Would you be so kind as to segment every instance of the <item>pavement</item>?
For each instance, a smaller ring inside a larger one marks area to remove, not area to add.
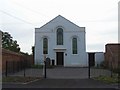
[[[56,68],[48,69],[47,70],[47,77],[51,79],[87,79],[88,77],[88,68],[70,68],[58,67],[54,67]],[[37,77],[43,76],[44,70],[42,69],[26,69],[25,72],[26,76]],[[107,75],[108,76],[112,75],[110,73],[110,71],[102,69],[91,69],[91,75],[89,76],[94,77],[96,77],[101,75],[105,75],[106,76]],[[13,76],[24,76],[24,71],[20,71],[20,72],[12,74],[10,75]]]
[[[30,89],[35,88],[88,88],[86,89],[93,88],[98,88],[104,90],[105,88],[105,90],[109,89],[118,90],[118,86],[116,86],[104,83],[96,80],[90,79],[43,79],[41,80],[37,80],[39,81],[29,83],[27,84],[17,84],[13,83],[15,84],[11,83],[13,84],[7,83],[3,83],[2,87],[5,88],[2,90],[6,90],[8,88],[13,88],[11,89],[18,88],[32,88]]]
[[[13,89],[11,90],[15,89],[15,90],[19,88],[21,89],[25,89],[25,90],[29,88],[29,89],[33,90],[38,89],[42,90],[40,89],[44,88],[42,89],[47,88],[61,88],[62,90],[68,88],[68,90],[70,89],[74,89],[78,88],[83,89],[83,88],[88,89],[92,88],[92,90],[94,89],[95,90],[99,88],[99,90],[118,90],[118,85],[112,85],[101,82],[96,80],[90,79],[88,79],[88,68],[72,68],[56,67],[58,68],[48,69],[47,70],[47,79],[43,79],[33,82],[27,84],[13,83],[4,83],[2,84],[3,90],[8,90]],[[27,69],[26,72],[26,76],[38,77],[43,76],[43,69]],[[92,69],[91,72],[91,77],[95,77],[101,75],[110,75],[110,71],[105,70],[101,69],[97,70],[99,69]],[[24,74],[22,70],[21,72],[19,72],[11,75],[14,76],[23,76]]]

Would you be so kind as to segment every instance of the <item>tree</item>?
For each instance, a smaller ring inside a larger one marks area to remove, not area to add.
[[[32,54],[34,57],[34,52],[35,46],[32,46]]]
[[[16,52],[20,52],[20,48],[19,45],[18,45],[16,40],[13,40],[13,37],[7,32],[2,32],[2,48],[10,50]]]
[[[20,53],[27,56],[30,55],[26,52],[27,53],[21,52]]]

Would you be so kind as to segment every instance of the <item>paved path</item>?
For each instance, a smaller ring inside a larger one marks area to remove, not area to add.
[[[110,90],[116,90],[117,86],[113,86],[113,85],[106,84],[102,82],[91,79],[88,79],[88,69],[86,68],[67,68],[61,67],[57,67],[52,69],[47,69],[47,79],[43,79],[32,83],[26,84],[12,84],[8,83],[4,84],[6,83],[3,84],[3,88],[31,88],[31,90],[34,90],[34,88],[107,88],[107,89],[100,89],[103,90],[108,90],[109,87],[110,88],[115,88],[113,89],[109,89]],[[32,76],[39,77],[43,76],[43,70],[41,69],[27,69],[26,72],[26,76]],[[96,69],[92,69],[91,72],[91,77],[99,76],[101,74],[110,75],[110,71],[99,69],[100,70]],[[23,76],[23,71],[16,73],[13,75],[11,76]],[[2,89],[5,90],[7,89]]]
[[[67,68],[61,67],[57,67],[52,69],[47,69],[47,78],[56,79],[87,79],[88,77],[88,68]],[[26,72],[26,76],[38,77],[43,76],[43,69],[27,69]],[[95,77],[101,75],[110,75],[110,71],[105,70],[101,69],[91,69],[91,77]],[[11,76],[23,76],[24,74],[24,72],[22,71],[17,73],[16,73],[13,75]]]

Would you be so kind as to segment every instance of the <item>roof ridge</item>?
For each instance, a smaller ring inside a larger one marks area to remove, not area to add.
[[[45,24],[38,29],[40,29],[48,24],[57,18],[60,17],[64,19],[74,25],[78,27],[79,28],[84,28],[86,27],[81,27],[77,25],[71,21],[67,19],[61,15],[59,15],[57,16]],[[37,28],[36,27],[36,29],[37,29]]]

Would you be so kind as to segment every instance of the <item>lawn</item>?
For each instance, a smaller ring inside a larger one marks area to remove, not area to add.
[[[4,77],[2,78],[2,82],[13,82],[17,83],[15,82],[24,83],[31,82],[31,81],[43,79],[40,77],[27,77],[15,76],[7,76],[9,77]]]
[[[32,65],[31,68],[40,69],[41,69],[45,66],[41,65]],[[49,65],[45,67],[51,69],[55,67],[56,66]]]
[[[102,76],[96,77],[93,79],[98,80],[109,84],[120,83],[120,80],[119,80],[117,75],[112,76],[114,77],[106,76]]]

